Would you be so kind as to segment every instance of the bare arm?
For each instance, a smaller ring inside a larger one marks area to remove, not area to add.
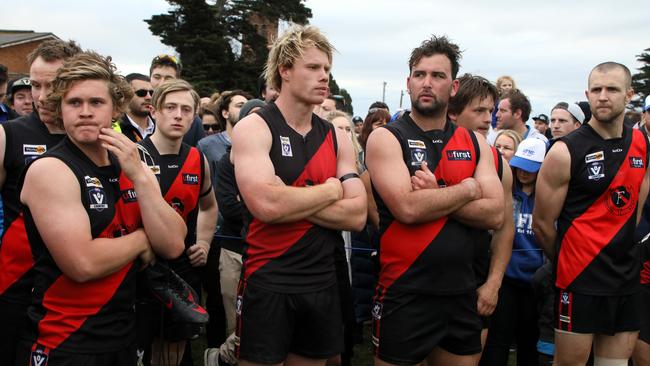
[[[52,158],[44,158],[37,161],[28,169],[20,196],[21,201],[29,208],[41,237],[58,266],[66,276],[77,282],[84,282],[105,277],[117,271],[140,255],[148,251],[149,243],[143,229],[139,229],[129,234],[116,238],[92,238],[90,221],[80,199],[80,186],[75,176],[62,161]]]
[[[532,226],[537,242],[544,251],[548,258],[552,260],[555,256],[555,242],[557,234],[557,230],[555,225],[556,221],[559,216],[567,195],[570,178],[570,170],[571,158],[567,147],[563,141],[557,141],[552,147],[545,158],[538,175],[536,186],[535,203]]]
[[[231,158],[235,167],[235,174],[238,187],[246,205],[254,217],[264,222],[271,223],[291,222],[307,218],[341,198],[343,191],[341,185],[337,179],[331,179],[322,184],[308,187],[294,187],[281,184],[277,181],[273,164],[268,155],[272,144],[270,131],[261,117],[257,115],[250,115],[237,123],[233,131]]]
[[[367,209],[366,192],[362,181],[358,178],[351,178],[342,182],[343,192],[343,197],[306,219],[315,224],[332,229],[339,230],[360,231],[364,228],[367,217]],[[338,144],[337,171],[337,179],[349,173],[356,173],[356,158],[353,151],[351,143],[346,135],[335,127]]]
[[[160,191],[159,185],[153,173],[140,159],[137,146],[125,136],[109,128],[103,128],[99,137],[102,141],[102,145],[116,156],[125,175],[133,182],[140,208],[144,228],[153,249],[159,255],[166,258],[176,258],[184,251],[184,241],[187,230],[186,226],[182,218],[164,199]]]
[[[450,215],[455,219],[469,226],[482,229],[499,229],[503,223],[504,215],[504,193],[497,174],[494,168],[494,163],[491,150],[483,137],[477,135],[481,157],[476,169],[474,177],[480,185],[482,194],[481,198],[468,203]]]
[[[413,224],[429,222],[448,215],[457,210],[469,202],[480,197],[480,187],[474,178],[469,178],[458,184],[450,187],[430,189],[420,189],[414,190],[408,169],[402,158],[402,152],[398,141],[387,129],[381,128],[372,132],[367,142],[366,161],[371,178],[376,189],[397,220],[407,224]]]
[[[373,195],[370,177],[369,173],[366,169],[360,176],[365,188],[367,197],[368,207],[368,217],[373,225],[377,228],[379,227],[379,216],[377,206]]]
[[[514,237],[514,224],[512,198],[512,185],[513,179],[511,170],[505,159],[501,158],[503,161],[503,168],[502,185],[504,193],[504,221],[502,227],[493,233],[491,244],[491,255],[488,276],[486,281],[482,286],[477,289],[479,314],[486,316],[491,315],[497,305],[498,293],[507,266],[511,256],[512,248]]]
[[[196,234],[196,243],[186,250],[192,266],[204,266],[207,262],[207,257],[214,234],[217,221],[218,208],[216,199],[212,189],[209,166],[207,160],[208,159],[204,159],[204,177],[201,192],[203,193],[207,191],[208,193],[199,198],[199,209],[197,217]]]

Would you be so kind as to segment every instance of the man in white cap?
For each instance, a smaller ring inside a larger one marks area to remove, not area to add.
[[[584,121],[585,117],[581,109],[577,104],[564,102],[560,102],[551,110],[551,121],[550,126],[552,137],[555,139],[566,135],[580,127]]]

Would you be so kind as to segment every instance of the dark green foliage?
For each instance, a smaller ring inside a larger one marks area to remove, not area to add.
[[[643,63],[642,67],[638,69],[640,72],[632,75],[632,86],[636,94],[637,94],[641,97],[637,100],[635,100],[630,103],[632,107],[637,108],[642,108],[644,103],[645,97],[650,95],[650,48],[646,48],[644,52],[637,56],[637,61]]]

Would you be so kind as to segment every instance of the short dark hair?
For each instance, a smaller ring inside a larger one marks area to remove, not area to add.
[[[130,83],[134,80],[139,80],[143,81],[150,82],[150,77],[140,73],[131,73],[125,76],[126,81]]]
[[[4,65],[0,64],[0,84],[2,84],[8,81],[8,68]],[[0,92],[2,92],[1,89]]]
[[[512,89],[505,94],[502,98],[502,100],[508,99],[510,103],[512,111],[521,110],[521,118],[524,123],[528,120],[530,115],[531,109],[531,105],[529,100],[526,95],[517,89]]]
[[[54,40],[48,40],[41,43],[31,52],[27,55],[27,62],[29,66],[40,56],[45,62],[52,62],[58,60],[65,60],[82,52],[82,50],[73,40],[67,41],[56,39]]]
[[[239,89],[229,91],[224,91],[216,102],[216,107],[215,109],[217,120],[225,127],[227,123],[226,119],[222,116],[222,111],[227,110],[231,101],[234,96],[240,95],[244,97],[249,100],[253,98],[251,94]]]
[[[261,98],[263,98],[263,94],[265,93],[267,84],[266,79],[263,74],[258,77],[258,96]]]
[[[153,58],[151,63],[150,70],[149,74],[151,74],[155,68],[162,67],[171,67],[175,69],[176,73],[176,78],[179,78],[181,74],[181,64],[175,56],[170,55],[166,55],[162,54],[164,55],[159,55]]]
[[[593,68],[589,75],[589,80],[594,71],[605,72],[618,68],[623,70],[626,79],[625,81],[626,87],[628,90],[632,87],[631,83],[632,77],[629,68],[624,65],[623,64],[611,61],[607,61],[609,62],[604,62],[597,65]]]
[[[429,57],[438,54],[444,54],[450,61],[452,69],[452,78],[455,79],[460,67],[459,61],[461,57],[461,52],[458,45],[454,44],[445,36],[437,36],[433,35],[430,39],[423,41],[421,45],[413,50],[409,59],[409,71],[412,71],[413,67],[424,57]]]
[[[388,105],[385,103],[380,101],[376,101],[369,106],[369,110],[376,108],[380,108],[385,109],[390,113],[390,111]]]
[[[467,73],[458,78],[459,86],[455,96],[450,99],[448,107],[448,113],[461,114],[468,104],[478,97],[480,101],[481,101],[488,97],[492,97],[493,101],[496,102],[498,98],[498,91],[495,85],[485,78]]]

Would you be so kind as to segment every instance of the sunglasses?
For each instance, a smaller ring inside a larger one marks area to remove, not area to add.
[[[157,56],[156,56],[153,61],[154,62],[158,62],[162,60],[168,60],[179,66],[181,65],[181,64],[177,57],[176,57],[172,55],[162,54]]]
[[[152,89],[146,90],[148,89],[139,89],[134,92],[136,96],[140,97],[144,97],[148,94],[147,93],[151,96],[153,96],[154,92],[154,90]]]
[[[212,130],[213,131],[218,131],[219,129],[219,124],[215,123],[216,124],[203,124],[203,129],[206,131]]]

